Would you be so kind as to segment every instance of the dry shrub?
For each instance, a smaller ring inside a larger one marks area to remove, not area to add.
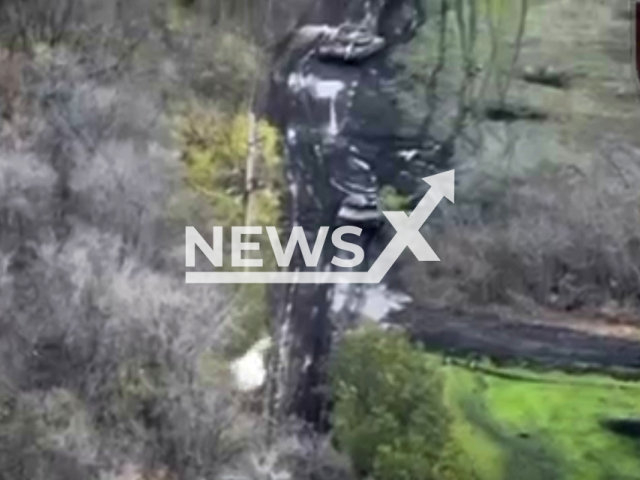
[[[241,456],[228,468],[221,475],[221,480],[350,480],[355,478],[348,458],[334,450],[330,437],[312,432],[305,425],[279,425],[272,442],[257,442]]]
[[[45,49],[21,67],[24,127],[14,134],[17,141],[3,143],[0,152],[0,480],[123,480],[189,480],[218,478],[232,470],[242,478],[255,478],[254,459],[267,450],[295,478],[346,478],[330,472],[342,471],[342,461],[335,460],[326,443],[294,433],[266,448],[259,442],[264,425],[255,415],[246,411],[219,364],[223,364],[236,313],[225,292],[206,286],[185,286],[182,258],[184,225],[210,221],[196,208],[183,208],[176,223],[173,208],[178,197],[193,201],[184,188],[184,169],[175,150],[155,83],[140,91],[136,79],[112,74],[95,75],[95,63],[66,48]]]
[[[640,171],[637,152],[630,149],[610,156],[608,161],[602,156],[596,166],[584,168],[553,166],[533,174],[505,179],[480,175],[475,177],[470,185],[465,186],[455,208],[449,208],[443,219],[428,232],[442,261],[429,267],[426,277],[416,270],[414,290],[443,305],[462,304],[481,306],[492,304],[526,307],[544,306],[564,310],[613,308],[618,309],[634,309],[640,301],[640,245],[639,198],[636,186]]]
[[[39,42],[44,42],[52,45],[62,41],[69,32],[78,16],[83,5],[81,0],[64,0],[53,2],[46,0],[4,0],[0,5],[0,40],[12,46],[18,45],[23,48]]]
[[[212,478],[242,450],[247,433],[252,432],[255,419],[241,412],[234,392],[223,382],[204,381],[199,370],[201,356],[221,351],[228,327],[227,300],[221,291],[185,285],[182,271],[174,267],[172,257],[176,239],[165,212],[173,190],[180,184],[180,162],[164,139],[169,137],[155,117],[157,109],[152,97],[137,95],[126,82],[116,85],[94,81],[68,51],[53,52],[30,63],[24,84],[31,122],[16,145],[5,145],[0,155],[0,433],[0,479],[86,479],[118,473],[125,464],[140,465],[140,472],[165,472],[181,479]]]

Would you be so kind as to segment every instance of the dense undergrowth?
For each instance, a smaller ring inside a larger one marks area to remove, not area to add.
[[[371,475],[380,480],[402,479],[407,480],[432,480],[443,478],[437,472],[449,438],[449,422],[447,410],[443,402],[443,380],[432,363],[419,350],[412,348],[405,336],[371,328],[348,334],[336,354],[332,384],[336,402],[334,414],[334,432],[338,445],[350,455],[354,462],[354,467],[363,476]]]
[[[637,125],[637,114],[628,111],[612,86],[635,89],[625,76],[616,79],[612,71],[626,67],[598,50],[610,31],[626,31],[629,25],[611,18],[592,24],[589,37],[593,43],[588,54],[578,56],[573,43],[582,30],[584,11],[579,3],[491,1],[479,5],[472,22],[473,9],[464,1],[466,16],[460,19],[455,8],[430,17],[413,41],[393,54],[399,69],[398,98],[405,107],[407,125],[438,141],[453,136],[456,140],[457,205],[446,207],[442,218],[430,220],[426,232],[443,262],[425,268],[412,262],[408,275],[413,296],[432,304],[505,309],[520,314],[540,316],[546,310],[620,318],[637,317],[640,287],[639,252],[640,230],[637,183],[640,173],[636,137],[628,132]],[[563,31],[548,32],[546,22],[558,13],[572,19]],[[549,85],[553,76],[571,78],[567,82]],[[623,3],[602,8],[625,11]],[[433,13],[443,3],[428,2]],[[625,40],[614,47],[627,51]]]
[[[6,0],[0,8],[0,480],[134,480],[247,479],[344,480],[356,475],[384,480],[522,480],[548,478],[600,480],[638,478],[637,445],[601,428],[602,419],[640,415],[638,386],[601,377],[580,379],[549,373],[514,381],[448,364],[411,346],[401,334],[368,330],[347,335],[333,359],[334,437],[320,436],[299,425],[274,425],[261,417],[261,399],[235,391],[227,364],[268,332],[271,312],[263,285],[235,290],[183,285],[183,233],[185,223],[209,232],[212,225],[277,225],[281,214],[282,162],[277,131],[262,119],[252,120],[254,96],[264,88],[266,49],[291,27],[304,1],[250,2],[122,2]],[[541,154],[517,169],[501,153],[515,151],[508,125],[485,123],[487,104],[510,108],[509,86],[516,50],[512,42],[493,53],[481,39],[491,32],[466,24],[460,37],[460,19],[452,8],[446,28],[430,22],[399,60],[409,65],[401,79],[401,102],[412,104],[408,122],[441,139],[454,133],[464,155],[483,151],[486,164],[462,164],[466,180],[457,193],[458,204],[433,222],[429,240],[444,262],[411,272],[411,290],[417,299],[456,305],[508,305],[529,309],[638,308],[640,255],[637,209],[637,156],[631,147],[608,150],[601,157],[622,158],[622,171],[617,163],[556,162]],[[492,1],[476,12],[498,22],[509,1]],[[407,208],[407,199],[387,189],[382,202],[391,210]],[[519,26],[501,24],[501,35],[512,38]],[[496,63],[483,71],[483,59],[495,54]],[[255,171],[248,183],[247,164],[253,155]],[[438,31],[451,41],[440,51]],[[440,68],[441,51],[454,57]],[[461,45],[478,34],[476,47]],[[440,2],[428,1],[430,11],[438,11]]]
[[[267,313],[263,290],[234,292],[184,284],[183,257],[185,223],[203,230],[220,221],[233,222],[242,210],[243,167],[249,143],[247,112],[260,62],[259,51],[235,19],[242,12],[229,5],[213,13],[227,19],[210,23],[197,4],[180,13],[164,2],[66,2],[74,15],[63,15],[62,4],[36,1],[0,3],[0,353],[0,476],[3,480],[76,479],[159,480],[217,478],[274,478],[293,474],[297,478],[346,478],[349,466],[324,439],[298,426],[267,424],[253,407],[255,401],[235,391],[226,362],[266,330]],[[265,182],[256,189],[259,220],[276,223],[278,150],[275,131],[259,120],[257,174]],[[228,195],[215,202],[197,187],[221,190]],[[203,110],[184,105],[209,105]]]

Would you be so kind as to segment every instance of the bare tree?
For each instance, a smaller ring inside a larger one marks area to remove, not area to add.
[[[45,43],[49,45],[54,45],[58,43],[69,33],[72,26],[81,14],[82,5],[81,0],[62,0],[53,2],[45,0],[3,0],[0,4],[0,35],[8,45],[26,48],[37,43]]]

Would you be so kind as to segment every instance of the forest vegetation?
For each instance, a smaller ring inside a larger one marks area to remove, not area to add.
[[[331,357],[329,390],[332,403],[331,432],[319,432],[295,418],[271,418],[267,389],[247,393],[236,389],[230,364],[278,325],[271,291],[262,285],[235,287],[184,285],[184,225],[209,231],[213,225],[285,225],[287,177],[282,133],[267,114],[270,80],[280,47],[301,24],[310,7],[308,0],[0,0],[0,480],[343,480],[361,478],[384,480],[452,480],[638,478],[637,445],[600,429],[603,408],[615,415],[640,415],[638,384],[599,373],[576,377],[545,369],[533,372],[512,364],[504,370],[489,361],[451,360],[443,352],[427,352],[404,333],[367,324],[343,335]],[[537,62],[545,26],[542,17],[560,6],[581,11],[578,0],[423,0],[428,17],[413,40],[394,50],[395,93],[407,131],[417,135],[436,134],[456,147],[453,162],[460,180],[455,205],[444,208],[424,230],[443,262],[437,265],[407,264],[402,268],[415,303],[526,316],[551,316],[567,322],[578,316],[590,325],[604,318],[636,328],[640,288],[639,152],[635,136],[640,116],[627,108],[625,80],[609,78],[611,55],[579,61],[574,72],[555,68],[553,54]],[[384,185],[381,202],[391,209],[410,209],[408,194]],[[589,96],[595,91],[619,100],[612,108]],[[517,464],[527,457],[536,466],[523,475]],[[576,91],[576,103],[562,103],[570,91]]]

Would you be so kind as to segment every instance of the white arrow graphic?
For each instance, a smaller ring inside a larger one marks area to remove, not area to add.
[[[400,211],[383,212],[397,232],[368,272],[337,272],[333,271],[291,272],[284,271],[274,272],[186,272],[186,283],[191,284],[214,283],[240,284],[271,283],[342,284],[348,283],[371,284],[380,283],[407,246],[421,262],[441,261],[419,231],[444,197],[454,203],[455,176],[454,169],[422,179],[431,187],[410,215]]]
[[[454,204],[455,180],[455,171],[451,170],[443,173],[424,178],[425,182],[431,186],[427,194],[423,197],[409,217],[405,212],[382,212],[398,232],[367,273],[368,283],[379,283],[402,253],[405,247],[409,247],[416,256],[419,261],[441,261],[422,235],[420,229],[444,197]]]

